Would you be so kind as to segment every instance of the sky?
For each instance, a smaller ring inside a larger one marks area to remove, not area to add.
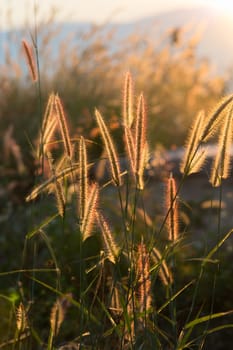
[[[55,18],[60,21],[89,21],[97,23],[101,23],[107,20],[112,20],[118,22],[123,22],[130,21],[151,15],[157,14],[161,12],[182,8],[188,8],[196,6],[207,5],[218,8],[219,10],[224,11],[233,17],[233,0],[0,0],[0,30],[3,30],[14,27],[18,27],[23,24],[33,21],[33,16],[34,2],[38,5],[39,10],[37,16],[48,17],[51,12],[51,8],[56,8],[58,11]]]

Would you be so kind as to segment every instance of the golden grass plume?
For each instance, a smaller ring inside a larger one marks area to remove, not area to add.
[[[122,183],[120,172],[119,159],[113,142],[111,136],[100,112],[96,109],[95,112],[96,119],[103,139],[107,154],[109,159],[112,177],[113,182],[116,186],[120,186]]]
[[[35,82],[38,80],[38,76],[37,71],[35,59],[33,52],[33,50],[30,44],[24,39],[23,38],[22,43],[23,50],[26,60],[29,70],[32,81]]]
[[[228,177],[230,168],[230,163],[232,139],[232,122],[233,124],[232,117],[232,109],[233,111],[232,107],[229,111],[224,123],[222,126],[219,136],[219,138],[217,152],[212,168],[211,173],[210,180],[211,184],[215,187],[219,186],[221,183],[222,179],[226,179]]]
[[[115,264],[120,250],[114,239],[113,234],[106,220],[102,214],[98,211],[96,214],[97,222],[101,231],[101,235],[104,245],[104,251],[107,259],[113,263],[114,264]]]
[[[73,294],[69,293],[59,298],[58,298],[54,304],[51,310],[50,317],[50,325],[53,335],[53,336],[57,336],[59,334],[60,328],[65,318],[65,315],[70,304],[69,300],[66,298],[71,298]]]
[[[65,113],[62,102],[58,95],[56,93],[55,98],[55,106],[56,114],[58,121],[62,138],[64,145],[65,151],[68,158],[71,159],[72,155],[72,150],[71,141],[68,128],[68,125]]]
[[[181,172],[187,175],[200,171],[201,168],[205,160],[206,156],[206,150],[200,149],[200,145],[202,138],[203,131],[204,125],[204,117],[205,119],[204,111],[200,111],[197,115],[195,119],[192,127],[189,133],[186,143],[185,151],[183,159],[181,163],[180,168]]]
[[[135,172],[137,180],[137,185],[139,189],[143,189],[142,180],[142,175],[144,170],[145,164],[145,159],[147,152],[147,148],[146,129],[147,125],[146,114],[145,100],[143,94],[141,93],[138,99],[137,111],[135,123],[135,160],[134,162]]]
[[[27,195],[25,200],[28,202],[35,199],[42,193],[46,191],[50,192],[53,185],[56,180],[60,181],[60,180],[70,176],[77,172],[79,172],[79,164],[73,163],[72,166],[67,167],[58,172],[56,167],[56,175],[52,175],[50,178],[34,188],[31,193],[28,196]],[[92,164],[88,165],[91,166],[91,165]]]
[[[126,151],[131,169],[132,173],[135,174],[135,143],[133,137],[132,130],[126,125],[125,127],[124,125],[124,129],[125,141]]]
[[[134,119],[133,106],[133,82],[132,77],[130,72],[128,71],[125,76],[123,94],[123,122],[125,127],[130,128],[131,128]]]
[[[140,312],[145,314],[148,313],[151,307],[152,301],[151,287],[150,272],[150,265],[149,254],[147,250],[146,246],[142,241],[138,246],[138,257],[136,265],[136,271],[138,288],[137,289],[138,303]]]
[[[40,137],[40,142],[37,154],[38,154],[39,157],[42,153],[43,156],[49,148],[49,142],[50,142],[55,131],[57,126],[57,120],[55,112],[55,96],[52,92],[49,96],[46,108],[43,119],[42,129]]]
[[[175,180],[172,175],[171,175],[167,182],[166,193],[166,197],[165,206],[167,214],[166,223],[168,231],[168,239],[174,242],[178,239],[179,230],[178,217],[178,207],[177,192],[177,188]]]
[[[62,183],[61,184],[62,178],[61,180],[57,178],[56,171],[51,154],[52,153],[47,153],[47,156],[49,164],[50,169],[54,179],[54,193],[56,198],[57,208],[59,213],[61,217],[64,217],[65,209],[65,204],[66,204],[64,192],[63,188]]]
[[[222,112],[225,112],[226,108],[228,110],[233,100],[233,94],[230,94],[221,99],[210,112],[207,116],[207,122],[206,122],[204,127],[203,128],[202,137],[202,141],[204,142],[208,141],[209,138],[212,137],[216,130],[216,129],[221,121],[222,117]]]
[[[81,223],[80,230],[82,234],[82,240],[84,241],[89,237],[90,237],[92,233],[92,229],[95,222],[97,203],[98,205],[99,191],[99,187],[95,182],[90,189],[89,192],[87,203],[85,207],[84,215],[82,220]]]
[[[28,326],[27,312],[26,311],[24,306],[22,302],[21,301],[19,305],[16,309],[16,322],[17,330],[20,332],[24,332]]]

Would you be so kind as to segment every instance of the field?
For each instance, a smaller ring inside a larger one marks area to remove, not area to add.
[[[0,276],[0,349],[101,349],[178,349],[231,349],[233,318],[232,284],[232,236],[233,231],[232,210],[233,190],[231,168],[232,120],[233,94],[225,93],[226,83],[223,78],[205,74],[209,67],[196,59],[193,38],[183,43],[172,42],[162,50],[152,49],[150,43],[135,55],[138,41],[129,38],[126,44],[128,50],[122,48],[120,52],[109,52],[104,45],[106,39],[101,32],[90,31],[86,48],[78,52],[62,48],[52,73],[43,71],[50,39],[38,50],[37,35],[22,40],[22,53],[18,59],[27,64],[27,74],[17,68],[17,62],[7,62],[1,71],[2,87],[0,119],[1,127],[0,223],[1,227]],[[168,149],[179,150],[183,144],[183,151],[175,161],[167,161]],[[216,144],[216,151],[210,155],[211,144]],[[171,47],[178,51],[173,56]],[[155,61],[157,70],[154,74]]]

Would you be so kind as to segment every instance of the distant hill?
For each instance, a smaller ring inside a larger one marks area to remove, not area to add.
[[[201,39],[198,45],[197,52],[200,58],[206,58],[212,62],[215,72],[222,73],[227,69],[233,67],[233,19],[225,15],[219,13],[211,7],[202,7],[198,8],[178,10],[162,13],[158,15],[127,23],[119,24],[107,24],[106,30],[112,27],[115,28],[118,38],[123,38],[135,32],[144,33],[145,38],[149,38],[157,45],[161,38],[169,29],[174,28],[184,27],[186,31],[186,35],[191,35],[192,32],[201,31]],[[20,31],[4,32],[0,32],[0,64],[4,59],[4,49],[7,43],[10,43],[9,38],[13,36],[16,44],[10,46],[10,52],[14,57],[19,48],[22,37],[25,37],[25,30]],[[90,23],[64,23],[59,25],[61,29],[60,34],[54,43],[51,52],[55,54],[61,40],[71,33],[86,32],[90,27]],[[110,48],[114,50],[114,42],[111,41]]]
[[[209,59],[213,64],[218,72],[223,72],[225,69],[233,67],[233,42],[232,38],[233,32],[233,17],[228,16],[218,12],[217,10],[212,7],[203,7],[199,8],[189,9],[183,10],[179,10],[163,13],[157,16],[144,19],[138,22],[137,25],[142,25],[149,31],[152,37],[156,38],[170,28],[175,27],[175,28],[184,26],[190,35],[191,31],[195,32],[195,30],[200,32],[200,41],[198,45],[198,54],[200,57]]]

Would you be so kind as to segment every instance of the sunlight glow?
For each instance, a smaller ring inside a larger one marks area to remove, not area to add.
[[[25,24],[33,23],[34,14],[34,4],[38,4],[38,18],[48,18],[52,10],[56,9],[55,14],[56,21],[90,21],[98,23],[111,20],[121,22],[131,21],[140,18],[157,14],[166,11],[182,8],[190,8],[199,6],[206,6],[219,9],[217,10],[233,17],[233,1],[229,0],[164,0],[160,2],[152,0],[123,0],[73,0],[23,0],[0,0],[0,30],[16,27]]]

